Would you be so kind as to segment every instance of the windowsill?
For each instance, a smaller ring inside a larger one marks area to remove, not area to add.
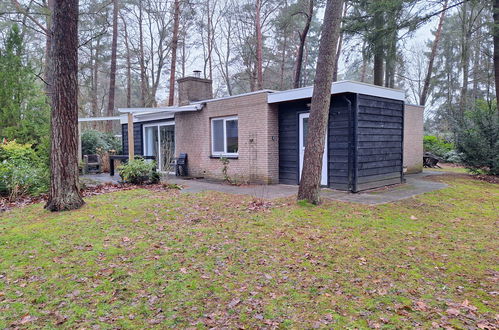
[[[238,159],[239,156],[237,155],[210,155],[210,158],[213,159],[227,158],[228,159]]]

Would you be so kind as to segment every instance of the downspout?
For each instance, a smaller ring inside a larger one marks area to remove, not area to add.
[[[405,113],[406,111],[405,106],[405,102],[403,102],[402,105],[402,127],[401,146],[401,183],[405,183],[404,168],[404,151],[405,151],[404,147],[405,123]]]
[[[353,190],[352,171],[353,171],[352,166],[352,158],[353,150],[354,146],[352,141],[351,138],[353,135],[353,131],[352,116],[353,118],[352,109],[352,102],[344,95],[343,94],[343,99],[347,102],[348,106],[348,126],[349,130],[348,131],[349,137],[348,142],[349,140],[348,147],[348,190]]]
[[[352,192],[356,193],[359,191],[358,188],[358,149],[359,151],[358,143],[358,125],[359,103],[359,94],[357,93],[355,97],[356,102],[355,103],[355,110],[353,113],[353,132],[354,150],[354,154],[353,161],[354,159],[353,170],[354,174],[353,181],[353,188]]]

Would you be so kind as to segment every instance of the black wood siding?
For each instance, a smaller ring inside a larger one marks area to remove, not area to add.
[[[282,184],[298,184],[299,180],[299,114],[309,112],[307,105],[311,100],[306,100],[304,101],[292,102],[280,104],[279,109],[279,182]]]
[[[344,94],[340,95],[334,95],[332,98],[329,116],[328,135],[328,183],[330,188],[341,190],[350,190],[352,185],[353,175],[352,171],[353,163],[353,112],[356,100],[355,94]]]
[[[403,127],[404,103],[401,101],[364,95],[358,95],[358,101],[356,131],[356,163],[355,167],[356,177],[356,185],[357,191],[369,189],[402,182],[403,174]]]
[[[159,123],[172,122],[174,119],[169,119],[165,120],[146,121],[142,122],[134,123],[134,155],[143,155],[143,125],[148,124]],[[122,124],[122,138],[123,154],[128,155],[128,124]]]

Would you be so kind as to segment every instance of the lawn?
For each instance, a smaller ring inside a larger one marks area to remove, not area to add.
[[[213,327],[352,328],[469,327],[493,328],[498,322],[498,236],[499,186],[469,178],[464,175],[445,175],[434,179],[450,183],[449,188],[388,205],[368,206],[338,202],[326,202],[318,207],[303,204],[297,205],[290,199],[276,201],[271,205],[255,203],[251,198],[211,192],[189,195],[175,191],[131,190],[90,197],[82,210],[58,214],[47,213],[40,204],[0,214],[0,328],[17,327],[35,328],[60,326],[68,328],[154,328],[174,327],[209,328]]]

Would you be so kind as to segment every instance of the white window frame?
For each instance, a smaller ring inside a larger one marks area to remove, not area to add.
[[[155,127],[156,127],[157,131],[157,135],[158,139],[157,144],[157,149],[158,153],[156,161],[157,168],[159,172],[164,173],[171,173],[173,172],[164,171],[161,167],[162,162],[161,151],[160,153],[161,148],[160,143],[161,145],[160,134],[160,126],[174,126],[175,128],[175,121],[170,121],[166,122],[162,122],[147,124],[143,124],[142,130],[143,142],[143,149],[145,152],[146,146],[146,138],[145,140],[146,132],[146,128]],[[176,139],[175,141],[175,150],[176,148]]]
[[[232,157],[236,157],[240,154],[238,153],[228,153],[227,150],[227,134],[226,123],[227,121],[236,120],[238,124],[238,152],[239,150],[239,121],[237,116],[231,116],[229,117],[215,117],[210,119],[211,135],[211,152],[212,156],[222,157],[225,156]],[[223,129],[224,151],[222,152],[216,152],[214,149],[214,121],[216,121],[217,120],[223,120]]]

